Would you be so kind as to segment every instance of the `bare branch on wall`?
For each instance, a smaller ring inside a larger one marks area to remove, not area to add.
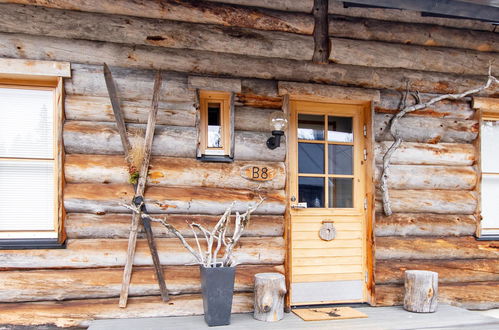
[[[384,213],[388,216],[392,214],[391,204],[389,195],[388,184],[390,164],[390,160],[394,153],[403,141],[399,133],[402,128],[398,124],[398,120],[403,117],[408,113],[415,111],[424,109],[442,100],[454,100],[461,99],[470,95],[478,93],[490,87],[494,84],[498,84],[499,80],[491,74],[491,66],[489,66],[488,78],[485,84],[479,87],[461,93],[451,94],[446,94],[435,97],[426,102],[421,102],[420,96],[418,92],[415,93],[416,104],[410,105],[406,105],[406,100],[408,93],[408,87],[407,89],[402,104],[401,110],[392,117],[389,128],[390,132],[394,139],[394,141],[383,157],[383,166],[380,181],[380,188],[382,195],[382,200]]]

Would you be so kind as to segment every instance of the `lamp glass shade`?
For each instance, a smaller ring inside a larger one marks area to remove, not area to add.
[[[286,129],[287,125],[287,120],[284,115],[284,113],[279,111],[276,111],[271,114],[271,125],[274,131],[283,131]]]

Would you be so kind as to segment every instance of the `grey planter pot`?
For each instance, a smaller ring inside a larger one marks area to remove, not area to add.
[[[201,265],[200,264],[201,284],[203,298],[204,318],[208,326],[217,326],[228,325],[230,324],[235,275],[235,267],[225,267],[207,268]]]

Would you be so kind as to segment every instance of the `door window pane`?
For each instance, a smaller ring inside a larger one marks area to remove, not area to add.
[[[18,89],[0,88],[0,157],[31,158],[53,158],[53,91],[40,90]]]
[[[328,116],[328,141],[337,142],[353,142],[352,117],[344,117]]]
[[[481,128],[481,164],[483,172],[499,172],[499,152],[496,150],[499,145],[499,121],[484,121]]]
[[[353,208],[353,179],[347,178],[328,178],[329,200],[329,207],[336,208]]]
[[[301,203],[306,202],[308,208],[324,208],[324,178],[308,177],[299,177],[299,202]]]
[[[298,157],[299,173],[307,173],[324,174],[324,144],[304,143],[299,143],[298,148]]]
[[[298,114],[298,139],[307,140],[324,140],[324,116],[320,115]]]
[[[353,175],[353,146],[349,145],[328,145],[328,168],[329,174]]]
[[[222,148],[221,135],[221,103],[208,103],[208,140],[207,144],[208,148]]]

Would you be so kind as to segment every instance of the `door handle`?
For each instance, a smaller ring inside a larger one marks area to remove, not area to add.
[[[301,209],[307,208],[307,204],[306,202],[302,202],[304,203],[291,204],[291,208],[303,208]]]

